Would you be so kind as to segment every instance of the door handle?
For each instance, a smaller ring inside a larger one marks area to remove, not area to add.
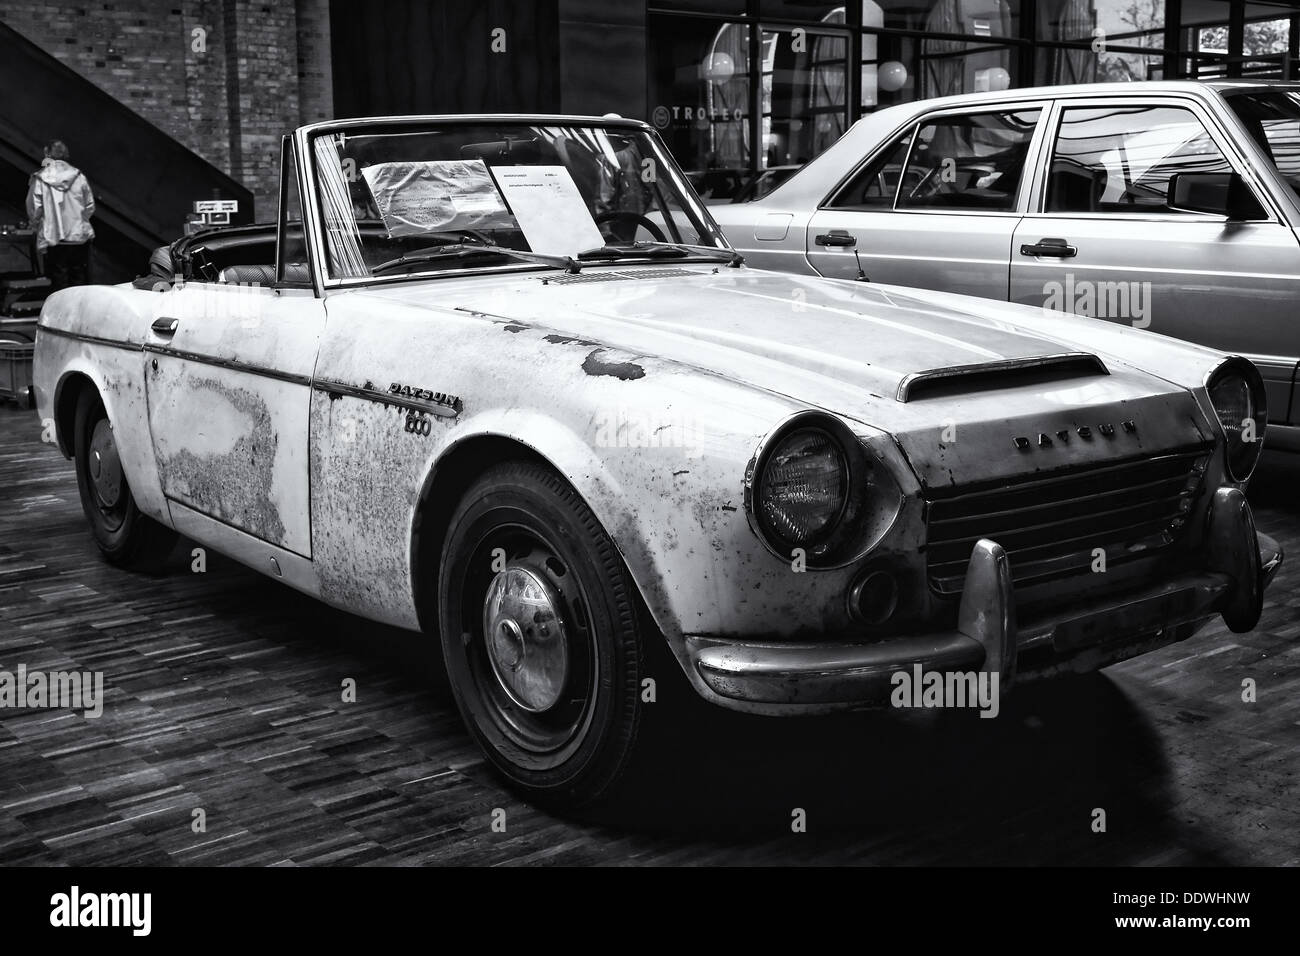
[[[1077,248],[1063,239],[1057,238],[1044,238],[1035,244],[1022,244],[1020,248],[1020,254],[1026,256],[1032,256],[1056,258],[1069,258],[1077,255]]]
[[[169,338],[173,336],[179,327],[179,319],[172,317],[163,316],[158,318],[152,323],[151,330],[157,335],[162,337]]]
[[[856,237],[844,230],[831,230],[830,232],[816,236],[814,240],[816,245],[830,247],[852,247],[856,245]]]

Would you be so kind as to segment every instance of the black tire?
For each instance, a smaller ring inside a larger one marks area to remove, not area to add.
[[[533,802],[570,809],[592,804],[611,794],[627,767],[641,720],[642,630],[637,593],[616,547],[578,494],[553,471],[529,462],[510,462],[491,467],[468,489],[451,518],[443,550],[438,586],[440,632],[449,683],[466,727],[498,773]]]
[[[117,566],[138,570],[159,570],[178,540],[176,533],[140,512],[118,461],[110,423],[99,394],[89,387],[79,394],[74,421],[74,461],[82,506],[95,541],[106,560]],[[92,471],[92,462],[101,468],[111,453],[110,467],[116,466],[117,482],[108,482],[115,488],[107,490]]]

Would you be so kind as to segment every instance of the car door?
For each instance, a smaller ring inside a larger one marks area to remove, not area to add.
[[[1035,135],[1045,108],[1041,101],[926,114],[866,161],[812,216],[807,227],[806,256],[817,273],[835,278],[867,278],[872,281],[1005,299],[1008,293],[1008,266],[1013,235],[1021,214],[1024,172],[1036,145]]]
[[[178,527],[190,527],[184,518],[191,511],[302,557],[311,557],[308,452],[308,422],[311,380],[325,317],[323,302],[294,267],[284,264],[294,242],[301,247],[301,225],[287,227],[283,213],[278,230],[277,267],[231,266],[222,270],[223,282],[187,282],[162,295],[144,353],[148,417],[162,487]],[[282,207],[286,206],[288,186],[282,185]]]
[[[1270,421],[1289,422],[1293,373],[1298,353],[1295,317],[1300,295],[1300,244],[1222,128],[1197,100],[1177,97],[1110,97],[1062,100],[1053,111],[1044,165],[1031,197],[1031,209],[1017,227],[1011,263],[1011,300],[1120,322],[1252,358],[1266,379]],[[1175,174],[1241,174],[1258,212],[1240,221],[1171,206],[1169,187]]]

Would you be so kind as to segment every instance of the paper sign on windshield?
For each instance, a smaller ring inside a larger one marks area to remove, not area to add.
[[[399,237],[468,229],[514,228],[515,224],[504,204],[483,160],[460,160],[382,163],[365,167],[362,171],[390,237]]]
[[[568,255],[603,246],[605,241],[567,168],[561,165],[533,166],[494,166],[493,171],[502,194],[509,204],[531,250],[538,253]]]

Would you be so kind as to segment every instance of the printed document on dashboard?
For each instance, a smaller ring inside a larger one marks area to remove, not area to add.
[[[579,252],[603,246],[605,242],[584,200],[567,168],[561,165],[543,166],[495,166],[492,171],[501,193],[511,210],[533,252],[557,255],[575,255]]]

